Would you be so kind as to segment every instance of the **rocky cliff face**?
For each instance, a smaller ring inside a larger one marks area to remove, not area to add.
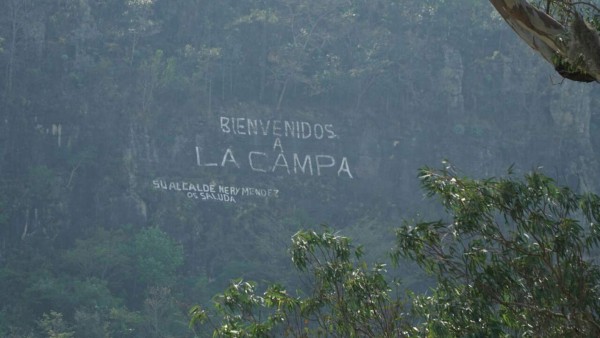
[[[497,18],[463,25],[449,19],[453,8],[424,9],[415,4],[402,9],[369,7],[369,17],[333,12],[329,21],[312,21],[313,12],[296,17],[313,24],[313,31],[297,29],[279,8],[244,16],[228,7],[222,25],[202,25],[202,40],[191,29],[201,13],[157,5],[149,12],[87,4],[81,21],[65,18],[60,25],[36,12],[18,12],[24,19],[42,22],[44,29],[34,39],[26,29],[13,31],[27,43],[12,45],[10,26],[1,26],[6,41],[1,63],[8,72],[2,85],[0,139],[2,241],[4,250],[16,241],[77,238],[86,228],[157,225],[186,244],[186,252],[202,261],[195,268],[217,275],[224,265],[260,245],[258,256],[268,257],[271,250],[282,251],[286,240],[298,226],[321,222],[357,230],[377,222],[391,225],[415,214],[423,204],[416,177],[417,169],[424,165],[436,166],[446,157],[466,174],[479,177],[501,175],[512,163],[522,172],[540,166],[555,179],[583,190],[598,191],[598,86],[559,82],[550,66],[541,63]],[[101,19],[108,10],[121,10],[138,21]],[[62,12],[48,5],[48,18]],[[387,17],[388,11],[404,19]]]

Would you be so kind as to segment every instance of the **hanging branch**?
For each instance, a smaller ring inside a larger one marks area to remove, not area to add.
[[[570,22],[563,24],[550,15],[551,11],[551,1],[547,1],[545,10],[539,9],[524,0],[489,0],[503,18],[520,37],[524,41],[547,61],[552,64],[560,75],[571,80],[581,82],[600,82],[600,37],[597,30],[589,26],[577,11],[574,5],[581,4],[588,5],[597,10],[596,6],[583,2],[560,1],[558,4],[563,6]]]

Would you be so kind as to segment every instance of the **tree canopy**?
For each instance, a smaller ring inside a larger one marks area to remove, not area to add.
[[[406,264],[406,260],[415,262],[429,273],[437,282],[428,294],[407,294],[398,291],[398,281],[390,279],[384,264],[376,264],[370,268],[361,260],[363,249],[351,245],[350,239],[326,229],[322,232],[300,231],[292,239],[290,254],[295,267],[304,274],[307,288],[293,294],[280,284],[270,285],[261,293],[255,283],[237,279],[226,291],[215,298],[216,317],[198,306],[191,309],[191,326],[207,321],[212,323],[215,335],[240,337],[271,336],[394,337],[409,336],[454,337],[482,336],[487,337],[512,336],[554,337],[593,336],[600,334],[599,302],[600,269],[594,258],[600,244],[600,197],[593,194],[578,195],[566,187],[556,185],[554,181],[539,172],[533,172],[520,179],[510,175],[506,178],[480,180],[461,177],[450,166],[439,170],[421,169],[420,179],[427,194],[440,200],[450,219],[430,222],[407,223],[397,230],[397,247],[390,252],[394,264]]]

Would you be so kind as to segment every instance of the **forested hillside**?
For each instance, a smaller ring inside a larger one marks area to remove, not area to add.
[[[446,158],[471,177],[500,176],[512,163],[518,173],[538,168],[576,191],[600,191],[598,156],[600,152],[600,85],[564,81],[510,30],[488,2],[468,0],[23,0],[1,0],[0,13],[0,337],[189,337],[187,310],[195,303],[206,303],[234,277],[297,282],[286,253],[289,239],[298,229],[326,224],[355,238],[377,256],[390,247],[392,228],[408,218],[436,215],[440,211],[422,198],[416,171],[424,165],[437,165]],[[422,278],[411,264],[399,269],[409,287],[417,288]]]

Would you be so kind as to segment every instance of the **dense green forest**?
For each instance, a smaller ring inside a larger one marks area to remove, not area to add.
[[[407,219],[436,219],[443,209],[423,197],[416,174],[423,165],[437,166],[446,157],[470,177],[500,177],[512,163],[518,175],[537,167],[576,192],[600,191],[598,155],[600,151],[600,85],[565,81],[516,36],[488,2],[476,0],[50,0],[0,0],[0,337],[193,337],[187,312],[194,304],[207,304],[235,278],[282,282],[293,289],[302,285],[287,255],[290,238],[302,228],[317,229],[323,223],[366,246],[365,261],[377,261],[394,245],[393,229]],[[408,289],[419,291],[432,285],[416,264],[403,261],[394,269]],[[223,193],[205,201],[199,191],[202,186],[248,188],[247,196]],[[259,122],[272,126],[260,136]],[[238,197],[235,203],[222,201],[225,195]],[[312,135],[299,133],[307,125]]]

